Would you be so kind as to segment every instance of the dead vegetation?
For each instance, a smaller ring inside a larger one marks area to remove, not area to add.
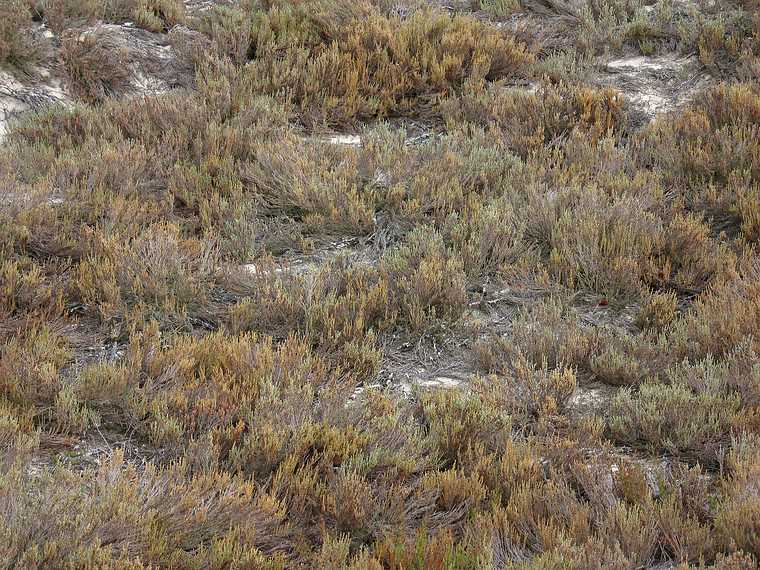
[[[681,3],[535,1],[468,3],[455,15],[422,2],[304,0],[231,3],[196,12],[174,2],[93,2],[52,0],[33,6],[56,35],[52,42],[80,104],[31,114],[14,123],[0,149],[0,509],[0,566],[11,568],[578,568],[753,569],[760,557],[760,419],[760,263],[756,251],[760,230],[760,92],[754,75],[757,23],[750,6],[694,7],[689,38],[672,39]],[[612,50],[650,50],[694,49],[715,83],[684,108],[641,125],[623,92],[587,81],[588,58]],[[192,87],[145,97],[124,97],[129,79],[106,24],[127,19],[159,36],[195,70]],[[31,57],[22,46],[34,23],[27,3],[9,5],[20,27],[0,28],[0,57],[15,69]],[[469,383],[455,388],[399,390],[401,374],[445,374],[452,363],[471,372]],[[97,466],[77,460],[78,444],[96,437],[108,447]],[[359,135],[349,144],[331,144],[321,131],[349,126]],[[521,18],[544,23],[547,36],[533,37],[518,25]]]

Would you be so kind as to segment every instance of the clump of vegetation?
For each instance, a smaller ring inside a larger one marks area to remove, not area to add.
[[[460,100],[448,105],[448,118],[450,122],[472,124],[496,128],[507,140],[510,150],[523,157],[548,145],[560,143],[576,131],[581,132],[593,141],[625,130],[624,96],[612,89],[604,90],[564,85],[546,87],[538,92],[527,92],[518,89],[510,90],[497,89],[465,94]]]
[[[70,88],[80,98],[90,103],[100,102],[126,88],[131,74],[127,66],[127,58],[123,48],[111,40],[108,34],[100,30],[96,30],[86,33],[65,34],[61,40],[60,59],[66,71]]]
[[[695,394],[688,387],[681,385],[660,385],[644,384],[635,396],[627,391],[620,394],[612,405],[610,425],[613,437],[627,443],[644,442],[657,450],[690,457],[704,464],[715,462],[730,442],[732,421],[740,407],[739,397],[707,393]]]
[[[305,124],[338,126],[378,117],[409,116],[434,116],[439,102],[472,84],[520,76],[534,58],[526,47],[514,38],[468,18],[449,16],[428,10],[415,10],[407,17],[385,12],[369,2],[308,2],[270,2],[266,8],[257,8],[248,16],[224,9],[202,19],[199,28],[210,32],[218,50],[238,61],[245,55],[250,61],[247,70],[256,89],[263,93],[283,95],[299,108]],[[240,42],[249,39],[248,48]],[[250,25],[250,36],[245,25]]]
[[[99,21],[117,23],[130,21],[147,30],[154,32],[167,31],[176,25],[184,22],[186,17],[184,1],[178,0],[109,0],[104,2],[99,0],[40,0],[39,5],[40,11],[47,25],[55,32],[59,34],[65,31],[95,24]]]
[[[472,0],[471,5],[474,10],[483,10],[491,17],[498,20],[506,18],[521,10],[521,4],[519,0]]]
[[[157,32],[167,31],[176,25],[183,23],[186,17],[184,2],[179,2],[176,0],[138,0],[131,9],[131,13],[137,25],[150,31]]]
[[[23,70],[29,70],[31,66],[41,61],[45,54],[45,42],[40,38],[36,38],[32,29],[32,13],[27,3],[23,0],[9,0],[0,7],[0,65],[8,66]]]
[[[717,230],[741,232],[750,242],[755,236],[756,203],[753,199],[756,181],[760,168],[760,151],[756,143],[760,117],[760,96],[755,85],[749,83],[720,86],[707,92],[693,109],[670,123],[656,122],[643,136],[641,145],[655,144],[643,152],[645,159],[657,167],[674,183],[685,183],[689,189],[685,196],[692,208],[705,212]],[[655,147],[659,150],[648,155]]]

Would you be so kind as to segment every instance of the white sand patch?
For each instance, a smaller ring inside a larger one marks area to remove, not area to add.
[[[326,142],[333,144],[352,146],[362,146],[361,137],[358,135],[351,135],[340,134],[336,135],[333,135],[327,138]]]
[[[417,382],[417,386],[428,388],[456,388],[463,383],[460,379],[444,376],[438,376],[432,379],[421,380]]]
[[[666,61],[640,56],[625,58],[611,61],[607,63],[607,68],[615,70],[652,70],[656,71],[668,68]]]
[[[665,111],[669,109],[671,105],[669,99],[655,92],[651,92],[647,93],[644,92],[631,95],[630,100],[642,107],[644,110],[653,115]]]
[[[652,119],[655,115],[671,111],[680,105],[683,94],[695,92],[694,82],[700,80],[701,66],[695,56],[681,57],[671,54],[654,57],[639,56],[616,59],[609,62],[603,70],[606,74],[601,77],[601,83],[618,89],[633,106]]]

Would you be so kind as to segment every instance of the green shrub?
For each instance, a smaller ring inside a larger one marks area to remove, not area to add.
[[[628,390],[621,392],[612,403],[610,429],[613,438],[624,443],[651,446],[654,450],[663,451],[706,464],[715,464],[722,451],[730,443],[732,423],[740,407],[738,396],[707,392],[695,393],[687,386],[679,384],[667,385],[644,383],[636,394]]]

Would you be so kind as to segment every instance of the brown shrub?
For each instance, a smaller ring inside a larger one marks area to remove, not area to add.
[[[66,71],[69,84],[73,91],[83,100],[90,103],[103,102],[106,98],[122,92],[127,86],[130,74],[127,64],[126,51],[110,38],[106,30],[95,30],[84,33],[75,32],[62,36],[60,57]]]
[[[747,269],[742,275],[723,279],[705,292],[696,302],[692,311],[685,318],[689,338],[695,343],[694,349],[698,355],[711,354],[718,356],[725,355],[746,339],[750,341],[754,350],[758,349],[757,342],[758,334],[757,329],[760,307],[758,303],[758,275],[760,270],[755,264]]]
[[[32,29],[32,14],[26,0],[9,0],[0,7],[0,65],[7,65],[24,70],[31,69],[31,65],[37,63],[44,57],[46,44],[44,40],[34,37]]]
[[[383,14],[366,1],[354,6],[344,2],[305,2],[292,5],[275,2],[268,11],[258,13],[254,18],[251,44],[254,57],[249,68],[258,90],[265,93],[282,93],[300,107],[304,121],[311,126],[319,124],[340,125],[368,118],[407,115],[432,115],[441,99],[457,92],[467,85],[516,76],[533,59],[525,47],[510,37],[467,17],[454,17],[430,11],[416,11],[406,18]]]
[[[167,31],[175,25],[185,22],[185,4],[179,0],[41,0],[41,9],[46,23],[55,33],[60,34],[68,30],[76,30],[100,21],[119,23],[131,21],[143,28],[153,32]]]
[[[554,145],[566,139],[574,131],[579,131],[595,142],[609,134],[619,134],[625,130],[624,99],[621,94],[611,89],[602,90],[561,84],[546,87],[536,92],[529,92],[519,89],[487,89],[466,93],[459,99],[444,105],[445,117],[451,124],[464,123],[496,127],[510,149],[522,157],[547,145]]]
[[[644,383],[636,394],[626,390],[618,395],[612,405],[610,423],[611,434],[615,440],[631,444],[648,445],[652,448],[713,466],[730,442],[733,419],[741,406],[738,396],[707,392],[695,393],[685,385],[665,385]]]

